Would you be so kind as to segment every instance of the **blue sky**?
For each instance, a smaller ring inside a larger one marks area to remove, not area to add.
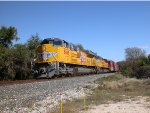
[[[0,26],[4,25],[7,26],[14,26],[17,28],[20,39],[17,43],[24,43],[34,34],[38,33],[41,38],[42,39],[50,37],[58,37],[65,40],[76,44],[80,43],[87,49],[89,49],[95,52],[99,55],[105,58],[110,59],[117,61],[123,60],[125,59],[124,54],[124,49],[128,47],[139,47],[146,50],[150,54],[150,2],[104,2],[100,1],[94,2],[60,2],[53,1],[45,2],[4,2],[0,1]]]

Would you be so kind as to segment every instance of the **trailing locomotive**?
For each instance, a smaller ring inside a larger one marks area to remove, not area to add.
[[[44,39],[41,44],[37,49],[37,59],[34,68],[36,71],[35,77],[38,78],[50,78],[52,77],[64,75],[65,76],[69,75],[72,76],[76,76],[82,74],[91,74],[104,72],[117,71],[118,69],[117,70],[118,67],[116,63],[112,61],[109,61],[98,56],[93,52],[88,50],[84,51],[81,51],[78,46],[75,46],[75,45],[64,40],[62,40],[58,38],[46,38],[48,39]]]

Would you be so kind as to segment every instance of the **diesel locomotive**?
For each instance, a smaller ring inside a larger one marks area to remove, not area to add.
[[[89,50],[80,50],[79,47],[74,44],[58,38],[46,38],[48,39],[44,39],[39,47],[38,47],[36,52],[37,56],[36,62],[34,66],[35,73],[35,77],[38,78],[48,78],[60,76],[75,76],[83,74],[95,74],[105,72],[109,72],[118,71],[118,65],[113,61],[107,60],[99,56],[95,53]]]

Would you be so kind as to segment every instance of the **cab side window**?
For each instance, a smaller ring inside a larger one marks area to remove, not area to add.
[[[68,42],[64,41],[63,42],[63,46],[66,48],[70,48],[70,44]]]
[[[74,51],[74,49],[73,44],[70,44],[70,50]]]

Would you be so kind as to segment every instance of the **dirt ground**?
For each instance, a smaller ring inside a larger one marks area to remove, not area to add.
[[[104,104],[97,106],[92,106],[88,109],[90,110],[80,112],[83,113],[150,113],[150,98],[148,97],[135,97],[137,98],[129,99],[125,100],[125,101],[114,103]]]

